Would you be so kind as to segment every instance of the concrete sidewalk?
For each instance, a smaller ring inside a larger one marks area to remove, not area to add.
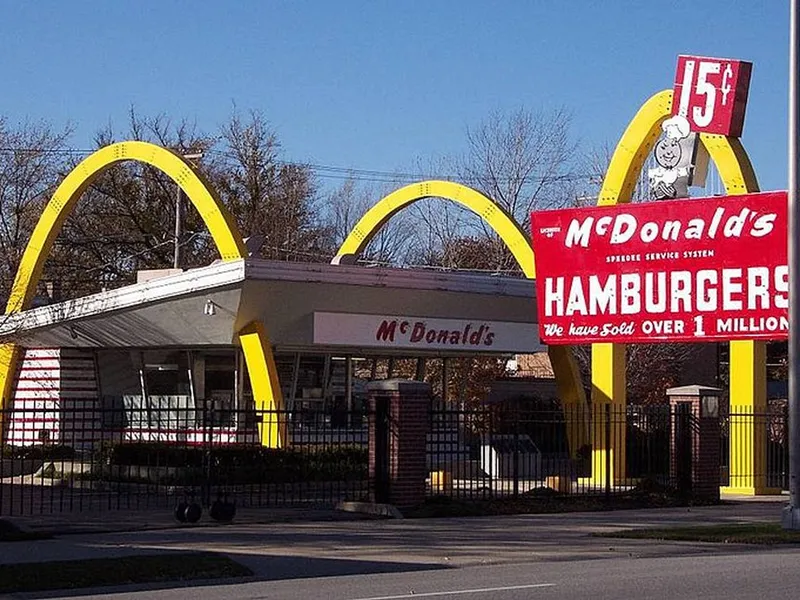
[[[95,534],[72,535],[32,542],[0,543],[0,562],[13,563],[92,558],[193,550],[222,552],[250,567],[259,577],[273,579],[290,577],[437,568],[483,564],[607,558],[614,556],[645,557],[745,551],[758,551],[759,547],[592,537],[592,533],[634,528],[757,522],[779,522],[784,499],[728,502],[722,506],[560,514],[434,519],[378,520],[308,520],[238,523],[225,526],[190,527]]]
[[[46,512],[38,514],[0,514],[0,519],[7,520],[25,530],[55,535],[94,534],[182,528],[213,527],[220,526],[204,512],[200,522],[190,526],[183,526],[174,519],[171,507],[157,508],[91,510],[70,510]],[[234,524],[241,525],[272,524],[272,523],[369,520],[376,517],[370,515],[338,511],[328,507],[309,505],[311,506],[240,508],[237,512]],[[788,495],[752,497],[724,495],[722,509],[730,510],[729,504],[755,503],[760,505],[788,503]],[[548,513],[545,518],[560,517]],[[646,509],[649,514],[654,509]],[[775,508],[777,514],[781,508]],[[564,516],[575,513],[565,513]]]
[[[172,513],[172,508],[164,508],[157,509],[55,512],[31,515],[0,515],[0,519],[6,520],[27,531],[51,534],[57,536],[83,534],[94,534],[169,529],[184,527],[215,527],[220,525],[209,518],[206,509],[197,524],[184,526],[177,522]],[[361,520],[369,517],[363,515],[338,511],[331,508],[311,507],[293,507],[281,508],[271,507],[269,508],[244,508],[237,511],[235,523],[242,524],[269,523],[302,521]]]

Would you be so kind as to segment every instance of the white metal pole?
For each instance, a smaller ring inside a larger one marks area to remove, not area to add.
[[[787,529],[800,529],[800,381],[797,363],[800,359],[800,269],[798,269],[798,250],[800,250],[800,214],[798,182],[800,147],[798,136],[798,125],[800,121],[800,94],[798,88],[798,59],[800,55],[800,31],[798,31],[800,14],[800,0],[790,0],[790,45],[789,68],[788,161],[788,263],[790,284],[789,303],[788,380],[788,395],[789,409],[788,414],[789,476],[790,501],[782,516],[782,526]]]
[[[175,200],[174,237],[173,268],[180,269],[181,249],[182,225],[183,217],[183,208],[182,189],[178,186]]]

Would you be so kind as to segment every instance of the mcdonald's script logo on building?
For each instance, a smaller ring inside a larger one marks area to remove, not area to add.
[[[537,271],[537,301],[541,338],[546,344],[608,342],[632,343],[752,339],[786,339],[788,331],[787,194],[783,191],[734,196],[535,212],[532,216],[533,240]]]
[[[397,316],[314,312],[313,344],[336,346],[372,347],[424,350],[438,350],[476,353],[513,352],[525,353],[541,350],[537,325],[533,323],[523,323]]]

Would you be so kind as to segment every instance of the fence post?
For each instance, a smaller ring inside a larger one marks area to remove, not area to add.
[[[519,447],[519,437],[520,433],[519,420],[520,417],[519,412],[519,407],[516,407],[514,411],[514,433],[513,456],[513,496],[516,497],[519,495],[519,462],[520,458]]]
[[[679,493],[687,495],[691,493],[692,485],[692,438],[690,418],[691,416],[689,403],[682,402],[675,405],[676,435],[675,433],[676,455],[675,464],[677,485]]]
[[[706,500],[715,501],[719,500],[720,484],[720,449],[721,445],[720,404],[721,389],[702,385],[690,385],[667,389],[666,393],[669,400],[671,409],[675,411],[675,425],[671,440],[671,461],[670,472],[681,493]]]
[[[2,424],[8,422],[10,415],[7,411],[7,406],[10,406],[4,400],[0,400],[0,480],[6,479],[5,478],[4,468],[5,462],[3,458],[5,447],[6,434]],[[0,514],[4,514],[4,490],[6,486],[0,483]]]
[[[212,454],[213,438],[214,412],[213,403],[210,407],[208,401],[203,400],[204,420],[205,428],[204,426],[205,450],[204,454],[205,466],[205,474],[204,479],[205,489],[203,495],[203,500],[207,508],[211,506],[212,488],[213,484],[212,477]]]
[[[375,396],[371,412],[370,445],[374,454],[372,458],[373,470],[372,476],[374,481],[374,499],[376,503],[389,503],[390,493],[389,452],[389,396]]]
[[[611,485],[611,468],[612,463],[611,454],[611,404],[609,403],[604,404],[605,424],[605,493],[606,501],[610,503]]]

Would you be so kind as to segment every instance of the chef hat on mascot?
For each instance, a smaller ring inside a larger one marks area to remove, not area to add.
[[[688,120],[684,117],[680,115],[676,115],[662,122],[662,129],[668,138],[677,139],[682,139],[687,137],[690,132],[690,126]]]

